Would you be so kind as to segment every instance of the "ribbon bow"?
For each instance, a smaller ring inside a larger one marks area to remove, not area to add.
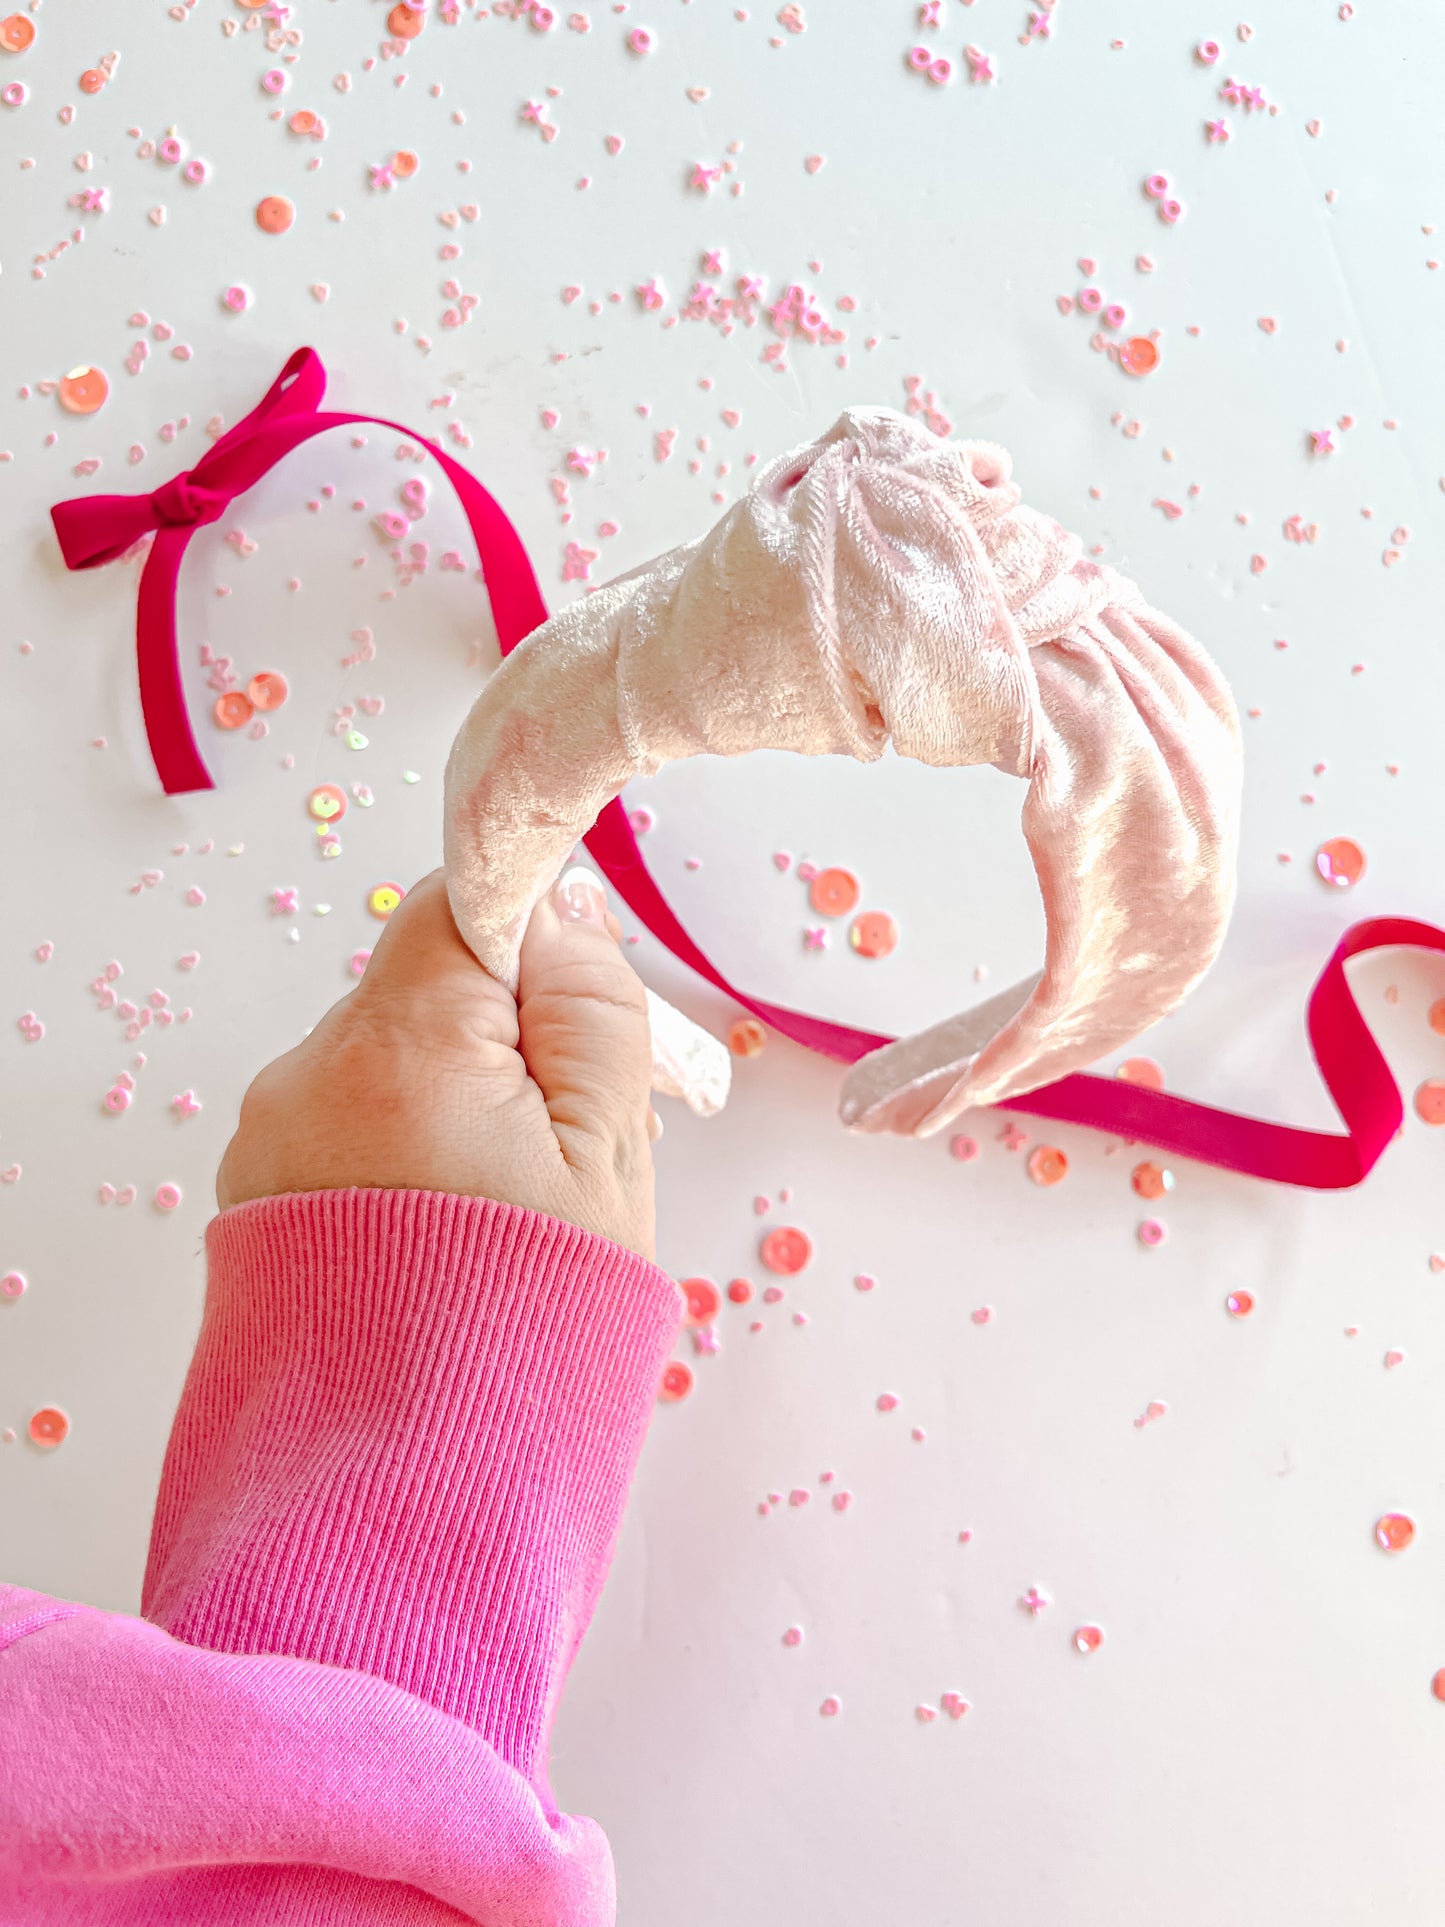
[[[329,428],[359,424],[382,425],[429,449],[453,485],[475,538],[503,657],[549,616],[522,540],[492,495],[436,444],[388,418],[320,410],[326,371],[313,349],[294,352],[260,404],[217,441],[201,462],[149,494],[92,496],[58,503],[50,510],[67,567],[88,568],[113,560],[154,531],[137,597],[137,652],[143,711],[155,764],[168,795],[215,787],[192,736],[184,704],[175,636],[174,590],[193,529],[215,520],[292,448]],[[1079,1072],[999,1107],[1102,1131],[1247,1175],[1314,1189],[1344,1188],[1361,1183],[1403,1124],[1401,1093],[1349,989],[1344,967],[1350,957],[1401,945],[1445,954],[1445,930],[1404,918],[1373,918],[1347,928],[1312,990],[1307,1011],[1308,1039],[1326,1085],[1347,1127],[1344,1135],[1306,1130],[1245,1116],[1119,1080]],[[710,983],[792,1040],[845,1064],[895,1040],[779,1006],[738,990],[721,974],[682,926],[647,867],[620,799],[610,800],[583,841],[600,868],[650,933]]]
[[[186,549],[195,528],[215,521],[292,449],[326,429],[361,423],[388,427],[429,449],[455,488],[481,551],[503,654],[549,615],[521,541],[497,503],[468,472],[425,437],[383,418],[320,409],[326,382],[324,366],[313,349],[296,350],[259,404],[219,439],[197,464],[148,494],[77,497],[52,506],[51,515],[65,564],[73,570],[97,567],[123,556],[141,539],[154,533],[137,596],[137,667],[145,729],[156,768],[167,795],[215,787],[193,736],[185,704],[175,628],[175,590]]]

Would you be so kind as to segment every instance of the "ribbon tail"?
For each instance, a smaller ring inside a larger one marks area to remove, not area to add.
[[[152,757],[167,795],[214,789],[213,780],[202,759],[187,714],[179,662],[175,623],[175,594],[179,571],[190,537],[191,529],[166,527],[158,531],[142,573],[137,596],[137,667],[144,721]]]
[[[73,498],[54,504],[49,511],[66,568],[78,570],[100,566],[118,558],[158,525],[150,496],[105,494]]]

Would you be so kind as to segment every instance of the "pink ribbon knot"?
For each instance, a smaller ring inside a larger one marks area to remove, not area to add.
[[[192,472],[185,472],[173,478],[152,493],[150,501],[159,524],[174,527],[195,526],[217,521],[223,514],[234,496],[207,488],[197,483]]]

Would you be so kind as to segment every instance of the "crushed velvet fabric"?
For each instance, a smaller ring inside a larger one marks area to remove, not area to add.
[[[1117,1048],[1176,1007],[1209,967],[1223,939],[1234,892],[1241,781],[1239,722],[1229,690],[1204,650],[1115,571],[1084,558],[1080,539],[1022,503],[1006,452],[990,443],[943,441],[913,419],[882,406],[849,408],[822,437],[775,458],[712,529],[590,593],[528,635],[491,677],[455,741],[446,774],[445,853],[450,897],[461,931],[483,965],[515,987],[520,935],[532,907],[604,804],[632,778],[696,753],[730,756],[762,748],[878,760],[890,739],[897,753],[937,766],[990,764],[1029,783],[1022,819],[1047,915],[1046,955],[1037,975],[959,1016],[870,1053],[846,1074],[839,1113],[852,1128],[927,1136],[972,1107],[1033,1090]],[[727,1090],[722,1047],[654,999],[658,1084],[709,1110]]]

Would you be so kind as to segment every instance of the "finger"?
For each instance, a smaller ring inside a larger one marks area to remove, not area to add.
[[[409,890],[386,924],[354,995],[361,1006],[405,1003],[419,1010],[422,1021],[445,1033],[448,1039],[495,1043],[515,1050],[518,1039],[515,999],[478,962],[459,932],[450,908],[443,869],[437,868]]]
[[[519,958],[518,1015],[521,1051],[533,1080],[538,1084],[569,1163],[598,1148],[634,1157],[645,1140],[651,1076],[650,1030],[644,990],[607,926],[604,887],[593,873],[577,865],[564,873],[557,887],[538,902],[524,935]]]

